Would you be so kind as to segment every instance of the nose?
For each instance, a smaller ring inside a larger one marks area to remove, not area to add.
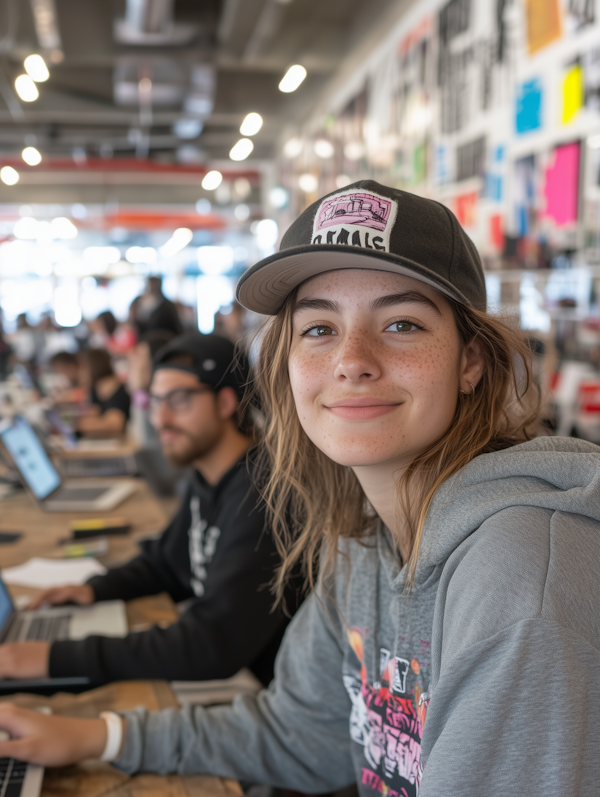
[[[151,422],[155,429],[159,431],[167,424],[170,419],[171,413],[165,402],[160,402],[150,417]]]
[[[382,374],[372,347],[361,335],[354,335],[348,337],[338,351],[338,357],[334,372],[335,378],[341,381],[347,381],[351,383],[357,383],[374,381]]]

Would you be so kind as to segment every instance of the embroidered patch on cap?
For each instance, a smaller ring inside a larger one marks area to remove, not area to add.
[[[389,251],[389,237],[397,216],[397,202],[393,200],[371,192],[346,191],[327,198],[321,204],[315,216],[313,227],[312,244],[340,244],[384,251]]]
[[[202,362],[202,369],[206,371],[210,371],[215,369],[217,364],[213,359],[208,359]]]

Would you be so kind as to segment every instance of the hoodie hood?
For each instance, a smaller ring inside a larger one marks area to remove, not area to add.
[[[502,510],[514,506],[534,506],[583,516],[600,522],[600,447],[578,439],[558,437],[540,437],[531,441],[500,451],[479,456],[444,483],[434,497],[424,527],[414,585],[419,588],[432,574],[435,568],[445,562],[455,549],[488,518]],[[395,587],[403,583],[404,568],[401,579],[396,579]]]

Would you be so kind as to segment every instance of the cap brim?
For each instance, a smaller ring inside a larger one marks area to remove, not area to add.
[[[470,305],[466,297],[447,281],[423,265],[387,252],[368,254],[365,250],[344,245],[318,244],[296,247],[284,250],[255,264],[242,275],[238,283],[236,293],[238,301],[246,308],[258,313],[272,315],[277,313],[292,290],[312,277],[325,272],[348,269],[365,269],[400,274],[428,284],[461,304]]]

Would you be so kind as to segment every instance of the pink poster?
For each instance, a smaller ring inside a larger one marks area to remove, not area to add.
[[[546,201],[544,215],[554,220],[557,226],[563,226],[577,221],[578,207],[580,143],[572,143],[556,147],[549,166],[546,170],[545,177],[544,196]]]

